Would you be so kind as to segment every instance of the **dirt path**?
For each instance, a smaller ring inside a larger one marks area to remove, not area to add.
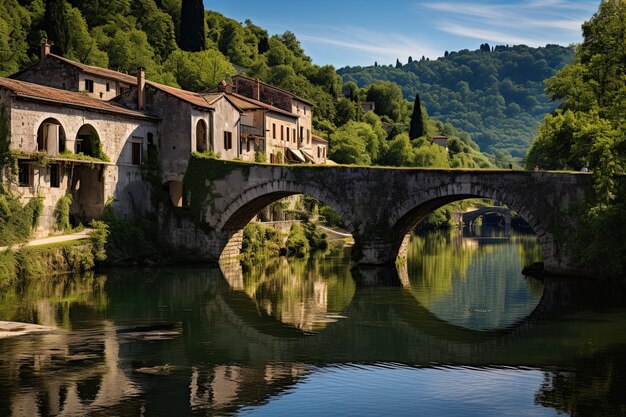
[[[28,247],[45,245],[50,244],[76,240],[80,240],[88,238],[93,229],[87,228],[80,232],[65,235],[53,236],[45,238],[32,240],[26,243],[18,244],[10,246],[6,246],[0,247],[0,252],[6,251],[10,248],[13,250],[17,250],[21,248],[26,246]]]

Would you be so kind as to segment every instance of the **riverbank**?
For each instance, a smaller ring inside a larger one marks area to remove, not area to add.
[[[15,251],[9,250],[0,253],[0,290],[20,287],[28,279],[35,279],[70,273],[80,273],[94,269],[96,258],[96,249],[93,242],[89,239],[55,242],[33,247],[23,246]]]

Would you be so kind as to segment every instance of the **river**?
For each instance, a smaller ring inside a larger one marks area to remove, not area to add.
[[[105,274],[57,277],[45,282],[32,283],[19,291],[0,295],[0,320],[27,322],[56,327],[57,331],[46,334],[0,339],[0,416],[139,416],[228,415],[261,416],[391,415],[406,416],[626,416],[626,309],[622,290],[594,282],[553,278],[543,282],[521,275],[522,267],[542,258],[535,236],[485,228],[481,233],[435,232],[412,236],[408,261],[396,269],[352,268],[348,249],[337,249],[302,260],[281,258],[245,271],[237,264],[198,268],[108,270]]]

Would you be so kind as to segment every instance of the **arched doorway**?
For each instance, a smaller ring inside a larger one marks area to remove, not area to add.
[[[199,120],[196,125],[196,150],[199,152],[203,152],[208,150],[207,131],[208,131],[206,122],[203,120]]]
[[[44,152],[49,156],[55,156],[65,150],[65,145],[66,139],[65,132],[59,121],[53,118],[48,118],[41,123],[37,131],[37,151]]]

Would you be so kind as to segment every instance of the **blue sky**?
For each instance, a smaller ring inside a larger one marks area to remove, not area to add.
[[[591,17],[598,7],[600,0],[444,0],[440,1],[416,0],[319,0],[302,1],[293,0],[205,0],[205,7],[242,22],[248,18],[274,35],[289,30],[296,34],[306,52],[316,64],[331,64],[337,67],[361,65],[372,65],[376,60],[380,64],[395,64],[396,57],[405,63],[410,55],[415,59],[424,56],[435,58],[442,56],[445,50],[478,49],[480,43],[539,46],[549,43],[567,45],[581,41],[580,25]]]

